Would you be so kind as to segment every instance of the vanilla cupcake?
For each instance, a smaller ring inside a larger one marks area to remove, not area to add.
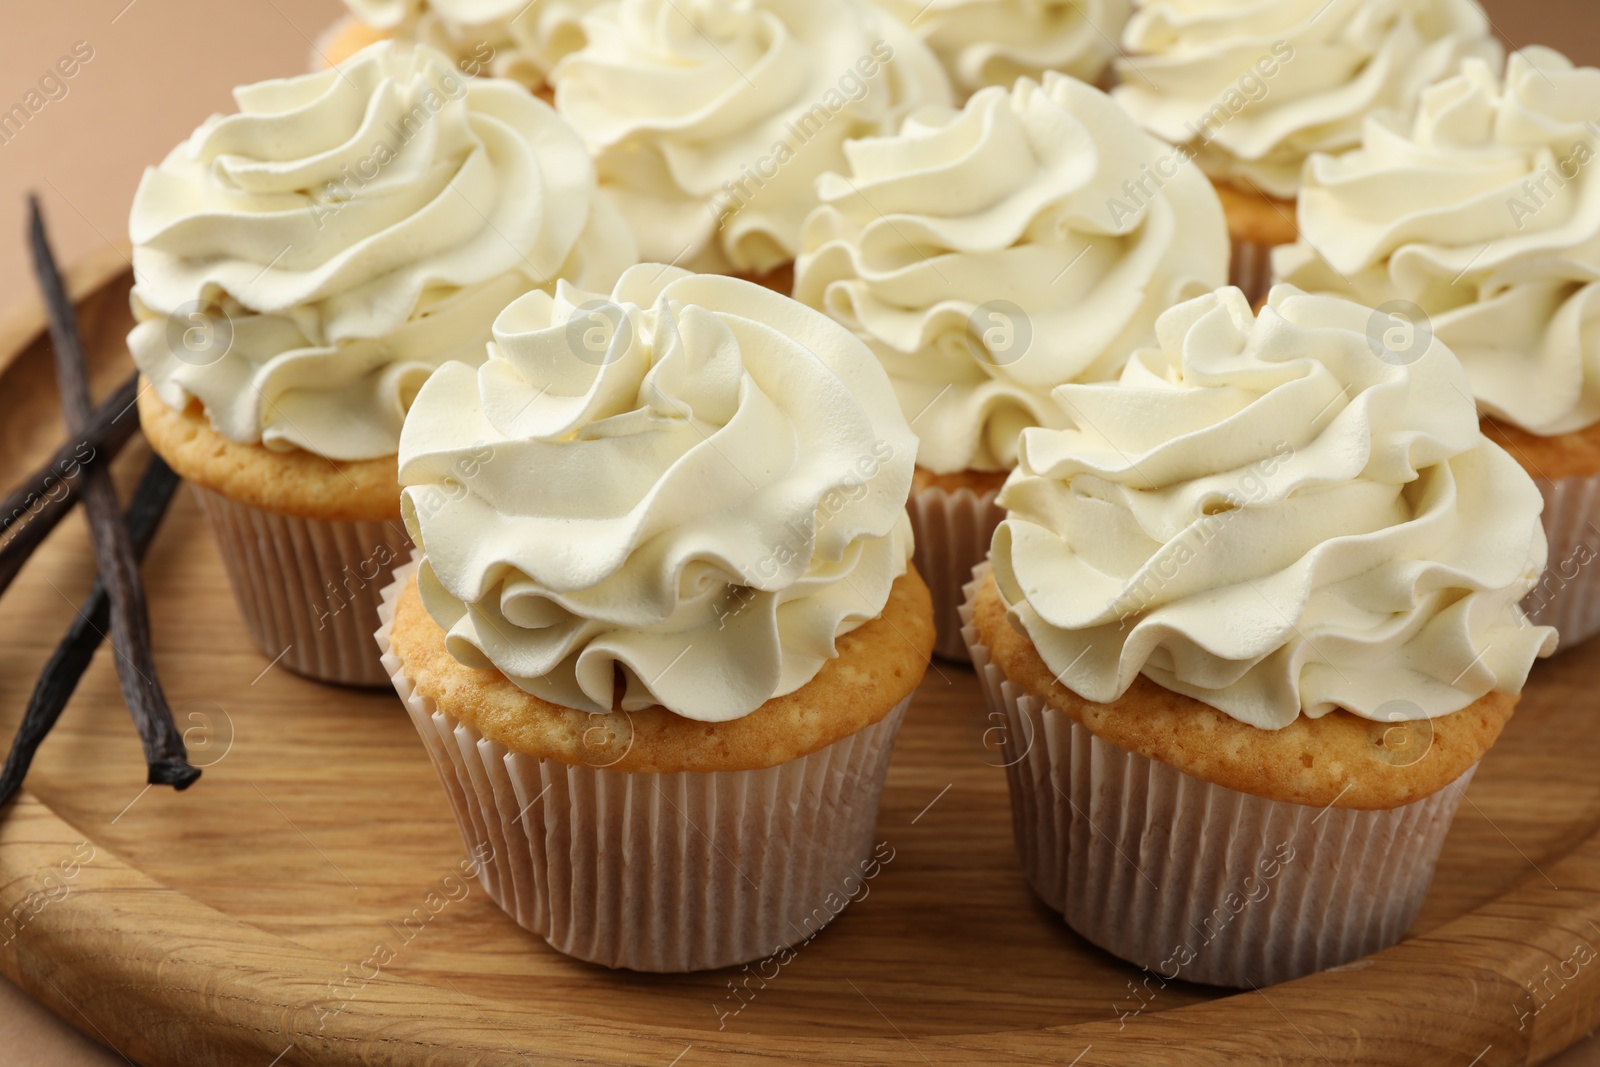
[[[639,240],[642,257],[698,271],[739,274],[788,293],[803,220],[817,202],[814,184],[819,174],[843,168],[842,144],[849,138],[894,130],[901,116],[925,104],[949,104],[950,86],[934,55],[907,29],[875,4],[849,0],[715,0],[684,6],[670,0],[620,0],[597,9],[583,21],[587,46],[567,57],[553,73],[557,108],[579,131],[595,156],[602,186],[612,192]]]
[[[447,55],[464,74],[512,79],[548,97],[548,74],[562,57],[583,45],[582,17],[601,0],[344,0],[352,15],[331,28],[316,47],[316,60],[335,65],[375,41],[391,38],[428,45]]]
[[[385,593],[383,659],[434,760],[472,849],[493,856],[482,875],[488,892],[519,922],[563,952],[595,963],[646,971],[694,971],[762,959],[814,934],[858,888],[870,862],[877,806],[894,737],[929,658],[933,634],[928,593],[908,561],[913,547],[905,510],[916,446],[882,370],[864,346],[824,316],[753,283],[650,264],[628,270],[609,297],[563,285],[518,299],[497,319],[486,364],[448,363],[422,389],[405,422],[400,458],[407,524],[423,554]]]
[[[1367,307],[1278,286],[1258,318],[1236,288],[1177,305],[1159,321],[1160,347],[1138,352],[1115,383],[1062,386],[1070,427],[1025,431],[1018,467],[1000,496],[1008,515],[994,537],[992,572],[973,584],[966,631],[994,714],[1003,715],[1018,848],[1033,888],[1088,940],[1162,977],[1231,986],[1270,984],[1350,961],[1400,940],[1421,905],[1450,820],[1476,765],[1509,719],[1533,659],[1555,647],[1554,631],[1529,624],[1518,605],[1544,564],[1539,492],[1513,459],[1481,433],[1460,363],[1436,340],[1405,365],[1377,358],[1366,343]]]
[[[1101,81],[1118,49],[1116,44],[1132,11],[1131,0],[885,0],[883,5],[916,32],[941,61],[961,99],[986,86],[1010,88],[1019,77],[1041,78],[1051,70],[1092,84]]]
[[[495,316],[514,298],[561,278],[607,286],[636,258],[626,224],[596,188],[592,165],[579,139],[549,108],[509,81],[462,78],[439,52],[383,43],[336,70],[237,89],[238,114],[212,117],[141,180],[131,211],[136,325],[129,348],[148,385],[139,398],[140,420],[153,448],[196,488],[252,635],[264,655],[314,679],[380,685],[388,679],[371,647],[379,590],[410,547],[400,517],[395,455],[405,411],[428,375],[446,360],[481,361]]]
[[[1203,175],[1174,161],[1169,148],[1142,134],[1104,93],[1070,78],[1048,73],[1042,85],[1023,78],[1011,89],[982,89],[960,110],[927,107],[906,121],[897,135],[846,142],[847,173],[825,175],[818,187],[823,204],[806,222],[795,297],[834,316],[868,344],[887,369],[902,411],[919,437],[917,480],[911,504],[919,570],[933,590],[941,656],[966,659],[957,612],[973,567],[985,555],[1000,514],[994,496],[1016,461],[1018,434],[1028,426],[1062,427],[1067,419],[1050,394],[1062,382],[1112,379],[1136,347],[1154,342],[1156,318],[1167,307],[1225,283],[1228,243],[1221,207]],[[1123,183],[1142,172],[1159,175],[1144,196],[1128,196]]]
[[[1296,240],[1295,207],[1304,162],[1312,152],[1338,153],[1357,144],[1365,117],[1387,109],[1410,115],[1425,85],[1455,70],[1465,56],[1498,60],[1502,53],[1487,18],[1475,0],[1259,0],[1140,0],[1122,38],[1130,57],[1118,61],[1117,99],[1147,130],[1180,147],[1216,182],[1228,215],[1234,250],[1232,279],[1255,303],[1267,294],[1271,248]]]
[[[1600,150],[1600,69],[1578,68],[1550,49],[1532,48],[1511,55],[1503,82],[1486,63],[1469,59],[1457,74],[1427,89],[1414,123],[1383,115],[1369,120],[1360,148],[1337,158],[1313,156],[1301,201],[1302,242],[1274,253],[1275,272],[1298,287],[1344,294],[1374,307],[1371,336],[1383,358],[1403,363],[1434,335],[1461,357],[1488,432],[1519,460],[1545,495],[1550,569],[1525,606],[1535,621],[1559,628],[1564,649],[1600,633],[1600,513],[1600,181],[1591,171]]]

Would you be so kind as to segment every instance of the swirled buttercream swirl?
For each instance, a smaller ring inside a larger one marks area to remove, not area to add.
[[[427,381],[408,416],[399,450],[404,516],[426,559],[418,575],[424,604],[446,632],[449,651],[469,667],[495,667],[523,689],[560,705],[595,712],[612,711],[617,677],[623,678],[622,710],[661,705],[688,718],[714,722],[737,718],[809,681],[835,652],[836,637],[879,615],[913,548],[905,510],[916,446],[881,369],[865,346],[823,315],[751,282],[644,264],[626,273],[608,298],[560,284],[554,297],[539,291],[515,301],[498,319],[488,361],[478,368],[452,362]]]
[[[237,442],[306,449],[341,461],[393,455],[404,410],[429,371],[448,359],[480,359],[495,315],[515,296],[563,276],[593,286],[609,286],[636,257],[631,237],[615,208],[597,190],[593,168],[579,138],[550,108],[510,81],[466,78],[433,49],[384,42],[362,51],[339,69],[237,89],[238,114],[212,117],[141,180],[130,216],[136,281],[133,304],[141,321],[129,337],[133,357],[163,399],[177,408],[198,397],[218,432]]]
[[[557,61],[583,45],[581,18],[601,0],[368,0],[344,0],[351,11],[360,21],[398,37],[437,48],[470,73],[513,79],[535,89],[543,84]]]
[[[1013,89],[980,89],[961,110],[927,107],[906,121],[898,135],[847,142],[848,174],[827,174],[818,186],[823,205],[808,219],[797,269],[796,298],[827,311],[868,343],[887,368],[903,410],[920,437],[919,465],[936,472],[1008,469],[1015,464],[1017,434],[1024,426],[1065,424],[1050,391],[1064,382],[1113,378],[1135,347],[1153,342],[1156,317],[1173,304],[1214,289],[1226,279],[1228,248],[1222,208],[1205,177],[1137,129],[1108,96],[1074,79],[1048,73],[1042,85],[1022,78]]]
[[[1200,165],[1215,178],[1289,200],[1297,194],[1304,161],[1313,152],[1339,152],[1356,144],[1365,117],[1386,108],[1410,115],[1424,87],[1455,70],[1464,57],[1476,56],[1498,62],[1503,53],[1477,0],[1142,0],[1125,30],[1122,44],[1132,56],[1118,61],[1117,99],[1147,129],[1166,140],[1195,148]]]
[[[1026,431],[1020,462],[999,497],[1010,513],[995,537],[992,556],[1002,598],[1062,682],[1090,701],[1113,702],[1141,674],[1259,728],[1277,728],[1340,708],[1379,721],[1439,716],[1459,710],[1490,691],[1519,693],[1533,659],[1554,649],[1554,630],[1529,625],[1518,604],[1545,567],[1540,492],[1515,461],[1481,434],[1460,363],[1436,341],[1409,364],[1380,358],[1369,341],[1370,308],[1279,286],[1257,319],[1239,290],[1225,289],[1175,307],[1158,324],[1160,347],[1138,352],[1116,383],[1062,386],[1062,401],[1074,414],[1071,429]]]
[[[1503,82],[1484,62],[1468,61],[1459,74],[1430,87],[1412,124],[1381,116],[1368,121],[1361,148],[1339,157],[1313,156],[1299,210],[1303,241],[1274,252],[1275,272],[1300,288],[1339,293],[1396,313],[1392,328],[1431,330],[1463,360],[1481,409],[1532,432],[1551,436],[1583,429],[1600,421],[1600,118],[1600,69],[1576,67],[1551,49],[1533,48],[1511,55]]]
[[[1038,78],[1053,70],[1093,84],[1099,80],[1116,52],[1116,44],[1131,13],[1132,0],[931,0],[887,0],[886,5],[933,49],[962,95],[987,86],[1010,88],[1019,76]]]
[[[892,130],[901,116],[926,103],[950,103],[950,86],[936,59],[912,32],[875,4],[849,0],[619,0],[597,10],[584,21],[588,44],[562,62],[553,74],[558,108],[582,134],[594,152],[602,185],[611,191],[638,236],[643,257],[706,271],[766,272],[795,258],[803,218],[816,203],[814,181],[825,171],[842,169],[845,139]]]

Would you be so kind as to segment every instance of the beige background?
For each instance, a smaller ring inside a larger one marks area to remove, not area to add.
[[[67,83],[67,95],[49,102],[18,134],[0,145],[0,312],[33,295],[24,242],[24,195],[30,190],[40,193],[59,254],[68,262],[125,237],[128,206],[143,167],[157,161],[209,113],[230,108],[230,86],[304,71],[317,34],[343,10],[337,0],[102,0],[25,4],[8,0],[4,29],[0,34],[0,113],[19,102],[77,42],[87,42],[94,55]],[[0,1067],[71,1067],[128,1062],[83,1038],[0,979]],[[1600,10],[1593,0],[1485,0],[1497,29],[1514,46],[1540,42],[1560,47],[1581,62],[1600,65]],[[1557,1060],[1561,1067],[1600,1067],[1600,1040]]]

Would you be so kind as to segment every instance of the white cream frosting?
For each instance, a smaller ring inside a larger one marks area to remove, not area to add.
[[[1408,365],[1377,357],[1368,342],[1369,308],[1279,285],[1257,320],[1240,291],[1226,288],[1172,308],[1158,323],[1160,346],[1137,353],[1116,383],[1067,385],[1058,390],[1074,421],[1070,429],[1025,431],[1020,462],[999,497],[1009,514],[994,539],[992,557],[1001,595],[1059,680],[1089,701],[1112,702],[1141,674],[1251,725],[1271,729],[1340,708],[1379,721],[1440,716],[1463,708],[1490,691],[1519,693],[1533,659],[1554,649],[1555,631],[1530,625],[1518,605],[1546,565],[1541,494],[1515,461],[1482,435],[1461,364],[1436,340]]]
[[[563,57],[583,46],[581,19],[602,0],[344,0],[357,19],[394,35],[433,47],[450,56],[460,68],[474,75],[508,78],[536,89],[544,84],[552,67]]]
[[[1040,78],[1048,71],[1060,72],[1090,83],[1098,82],[1117,50],[1116,44],[1131,13],[1133,0],[885,0],[885,5],[934,50],[960,93],[966,94],[987,86],[1011,87],[1018,77]]]
[[[1065,424],[1050,391],[1066,381],[1111,379],[1136,347],[1153,342],[1156,318],[1165,308],[1225,283],[1229,245],[1220,203],[1203,175],[1139,130],[1106,94],[1071,78],[1047,73],[1042,85],[1023,78],[1011,89],[980,89],[961,110],[927,107],[908,119],[897,136],[847,142],[848,175],[827,174],[818,185],[822,204],[807,221],[796,271],[795,297],[830,313],[869,344],[887,369],[904,412],[921,440],[918,463],[933,472],[1010,469],[1015,463],[1018,432],[1025,426]],[[998,327],[999,350],[983,339]],[[1144,191],[1128,191],[1130,181],[1145,181]]]
[[[1581,430],[1600,421],[1600,174],[1600,69],[1575,67],[1552,49],[1534,48],[1510,56],[1504,82],[1483,62],[1467,61],[1459,73],[1427,90],[1414,124],[1378,116],[1368,122],[1360,148],[1337,158],[1313,156],[1299,208],[1303,241],[1275,252],[1274,271],[1301,288],[1342,293],[1374,306],[1408,302],[1400,317],[1418,319],[1462,358],[1481,409],[1536,434],[1552,435]]]
[[[406,420],[400,450],[403,514],[426,559],[418,574],[422,596],[457,659],[474,668],[496,667],[522,689],[560,705],[595,712],[611,711],[617,669],[626,681],[624,711],[658,705],[703,722],[735,719],[807,683],[836,652],[836,638],[880,614],[913,549],[905,508],[917,446],[881,369],[865,346],[823,315],[751,282],[647,263],[626,272],[609,298],[563,285],[520,298],[498,317],[486,364],[448,363],[425,384]]]
[[[1386,108],[1410,114],[1424,86],[1456,69],[1463,57],[1478,56],[1497,62],[1503,53],[1477,0],[1142,0],[1125,30],[1122,44],[1132,56],[1117,61],[1120,83],[1115,97],[1145,128],[1168,141],[1198,149],[1197,162],[1215,178],[1287,199],[1296,196],[1305,159],[1313,152],[1338,152],[1356,144],[1364,117]]]
[[[179,409],[198,397],[217,432],[232,440],[350,460],[394,455],[405,408],[426,376],[447,359],[481,360],[494,317],[512,298],[561,278],[607,287],[637,258],[631,235],[614,206],[598,191],[591,162],[579,138],[550,108],[510,81],[465,78],[433,49],[383,43],[364,50],[339,69],[237,89],[238,114],[212,117],[141,180],[131,212],[138,324],[128,339],[135,361],[164,401]]]
[[[824,171],[842,169],[845,139],[892,130],[902,115],[923,104],[950,102],[950,86],[935,57],[909,30],[873,3],[846,0],[622,0],[599,8],[584,21],[588,44],[562,62],[552,75],[558,107],[588,141],[600,174],[638,236],[643,257],[703,271],[767,272],[795,258],[803,219],[816,202],[814,181]]]

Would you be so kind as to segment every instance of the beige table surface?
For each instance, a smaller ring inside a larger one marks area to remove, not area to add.
[[[48,4],[5,0],[0,27],[0,113],[17,103],[60,58],[85,41],[94,55],[67,84],[67,95],[48,103],[17,135],[0,144],[0,311],[34,295],[24,245],[24,194],[31,189],[41,194],[59,254],[69,263],[125,237],[128,206],[143,167],[157,161],[210,112],[229,109],[231,86],[305,70],[315,36],[343,10],[338,0],[52,0]],[[97,1067],[129,1062],[84,1038],[0,978],[0,1067]],[[1600,65],[1600,8],[1595,0],[1485,0],[1498,31],[1512,46],[1540,43],[1561,47],[1580,62]],[[1561,1067],[1600,1067],[1600,1041],[1589,1041],[1555,1061]]]

